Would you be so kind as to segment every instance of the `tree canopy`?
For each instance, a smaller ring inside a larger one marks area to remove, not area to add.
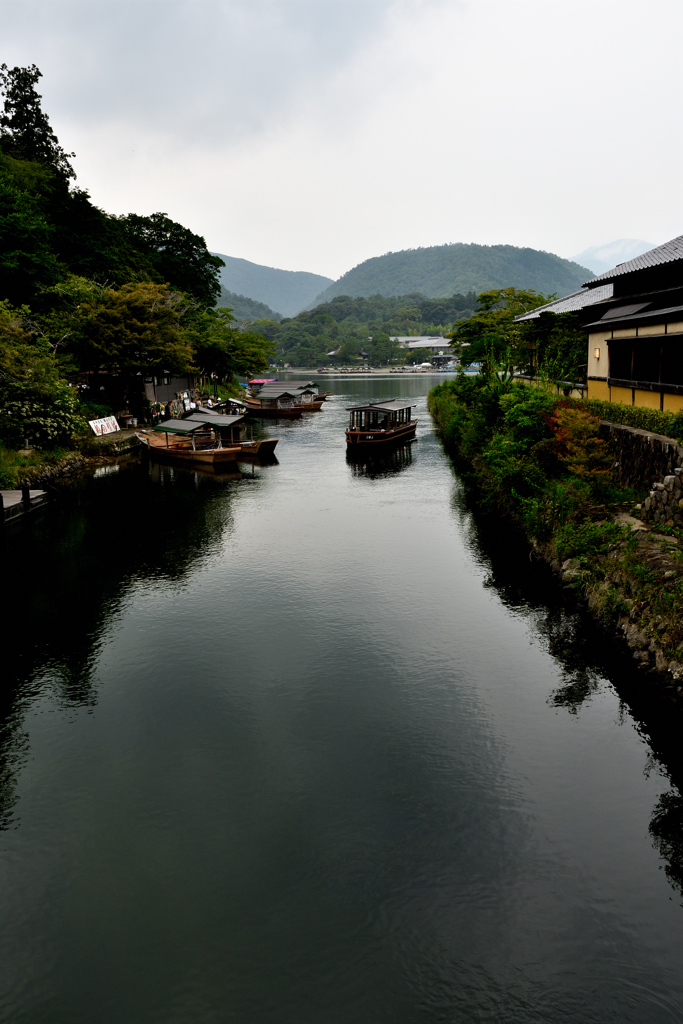
[[[112,216],[94,205],[86,191],[75,187],[71,155],[62,148],[43,111],[36,87],[42,73],[34,66],[25,68],[1,66],[0,73],[0,260],[0,435],[7,441],[58,444],[75,428],[78,395],[84,395],[84,380],[97,378],[96,388],[115,410],[125,404],[144,414],[143,377],[150,375],[205,374],[218,381],[230,381],[234,374],[262,372],[267,369],[271,343],[254,331],[243,331],[228,309],[215,310],[222,260],[208,251],[204,238],[160,212],[147,215]],[[38,422],[41,403],[58,412],[59,425],[45,411],[43,426]]]
[[[4,99],[4,107],[0,117],[0,150],[8,155],[27,161],[32,161],[49,166],[65,178],[75,178],[75,173],[68,159],[76,154],[64,152],[41,106],[41,95],[35,90],[42,73],[34,64],[27,68],[17,67],[10,69],[4,62],[0,67],[0,94]]]

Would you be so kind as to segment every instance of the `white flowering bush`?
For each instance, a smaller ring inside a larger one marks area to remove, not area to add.
[[[83,420],[78,416],[76,390],[59,378],[50,381],[30,382],[18,382],[0,375],[0,438],[11,447],[22,447],[24,443],[41,448],[54,448],[68,445],[74,434],[85,427]]]

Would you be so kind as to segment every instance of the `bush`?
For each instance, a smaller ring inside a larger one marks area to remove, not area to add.
[[[632,427],[645,430],[683,441],[683,412],[675,413],[669,413],[642,407],[630,406],[594,399],[571,399],[573,403],[600,418]]]

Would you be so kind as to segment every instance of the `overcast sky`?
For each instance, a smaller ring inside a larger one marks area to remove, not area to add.
[[[345,0],[0,0],[1,63],[40,66],[45,108],[64,148],[76,151],[77,183],[110,213],[164,211],[205,237],[211,249],[268,265],[337,276],[368,257],[393,250],[458,241],[526,245],[566,255],[624,236],[658,243],[683,232],[680,44],[683,4],[673,0]]]

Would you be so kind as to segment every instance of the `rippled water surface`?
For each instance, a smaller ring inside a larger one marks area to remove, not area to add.
[[[424,397],[434,378],[330,379],[334,400],[298,421],[264,423],[265,433],[280,437],[275,466],[244,466],[241,477],[219,478],[132,463],[67,488],[49,508],[4,531],[4,637],[0,782],[0,1020],[14,1024],[351,1024],[660,1022],[683,1021],[683,934],[679,727],[641,700],[628,660],[570,607],[545,572],[499,524],[479,518],[432,431]],[[420,421],[417,442],[386,461],[348,464],[344,444],[345,407],[368,397],[415,396]]]

